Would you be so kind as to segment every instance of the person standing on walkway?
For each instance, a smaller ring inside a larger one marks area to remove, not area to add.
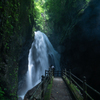
[[[53,75],[54,77],[54,72],[55,68],[52,64],[51,67],[53,71]]]

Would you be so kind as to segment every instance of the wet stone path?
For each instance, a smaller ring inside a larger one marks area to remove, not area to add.
[[[50,100],[74,100],[71,96],[70,91],[69,93],[68,88],[64,82],[62,78],[54,78],[53,81],[53,83],[52,87]]]

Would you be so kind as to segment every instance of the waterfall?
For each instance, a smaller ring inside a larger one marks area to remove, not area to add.
[[[34,33],[36,34],[35,35],[34,40],[32,44],[30,51],[29,49],[28,62],[28,70],[26,76],[26,82],[27,86],[26,90],[24,94],[24,96],[26,92],[30,89],[37,85],[41,80],[41,76],[44,75],[45,75],[45,70],[49,70],[47,69],[51,66],[49,65],[53,65],[55,66],[55,70],[60,70],[60,63],[59,65],[60,60],[60,56],[54,49],[47,36],[43,33],[39,31],[38,31]]]

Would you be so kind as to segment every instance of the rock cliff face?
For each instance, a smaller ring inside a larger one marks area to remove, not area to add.
[[[97,90],[100,91],[100,80],[99,82],[100,74],[100,41],[100,9],[99,4],[100,6],[100,1],[98,0],[95,1],[92,1],[84,12],[81,16],[80,20],[74,28],[72,33],[69,38],[68,36],[66,39],[63,43],[63,44],[66,48],[66,49],[63,53],[61,59],[62,67],[66,67],[68,69],[72,69],[72,72],[82,79],[83,76],[85,75],[87,78],[87,83],[93,87]],[[95,99],[97,99],[96,97],[100,98],[94,93],[92,93],[92,97],[93,95]]]
[[[0,35],[0,90],[1,96],[0,94],[0,99],[11,100],[16,100],[17,98],[18,80],[19,80],[20,82],[20,78],[18,79],[18,70],[20,75],[19,77],[23,77],[23,75],[25,75],[27,69],[28,57],[28,52],[31,46],[32,40],[32,32],[34,21],[33,10],[34,12],[34,5],[33,7],[34,2],[31,0],[26,1],[22,0],[21,1],[19,0],[18,1],[14,0],[2,0],[0,4],[0,32],[1,30]]]

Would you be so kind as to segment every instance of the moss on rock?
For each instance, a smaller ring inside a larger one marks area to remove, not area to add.
[[[29,40],[28,42],[29,39],[31,44],[32,40],[32,30],[34,22],[34,4],[33,0],[2,0],[0,3],[0,93],[3,95],[0,95],[0,99],[5,100],[16,100],[17,98],[18,79],[18,75],[19,61],[20,56],[26,44],[28,44]],[[29,47],[26,49],[29,49],[30,45]]]

